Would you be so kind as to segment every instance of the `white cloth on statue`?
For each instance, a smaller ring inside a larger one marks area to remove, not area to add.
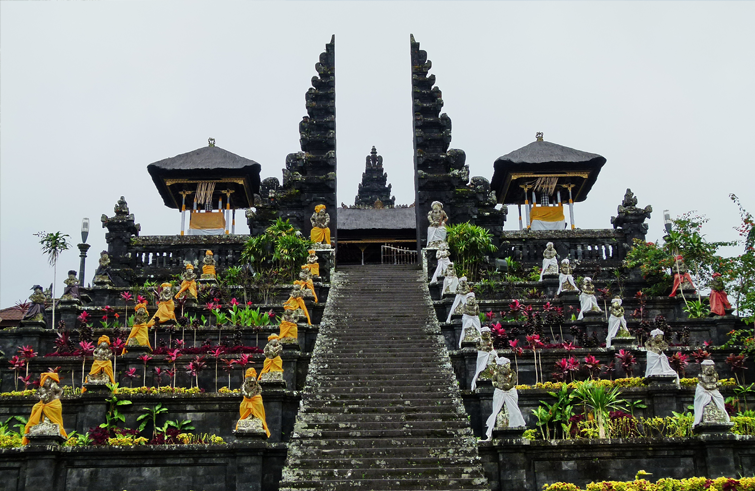
[[[693,427],[697,425],[701,422],[704,408],[712,401],[723,413],[725,416],[727,424],[730,420],[725,408],[725,402],[723,397],[720,393],[718,389],[710,390],[703,388],[701,384],[698,383],[695,394],[694,401],[694,418]]]
[[[439,227],[428,227],[427,232],[427,247],[434,242],[445,242],[447,235],[446,226],[441,226]]]
[[[486,435],[489,440],[492,436],[492,433],[496,423],[496,418],[505,403],[509,418],[509,427],[520,427],[526,425],[522,414],[518,406],[518,394],[515,387],[506,391],[496,388],[494,392],[492,408],[492,413],[486,422],[487,430]]]
[[[550,266],[554,266],[557,272],[558,270],[559,264],[557,259],[554,255],[554,257],[549,259],[545,258],[543,259],[542,268],[540,275],[540,281],[543,281],[543,277],[544,273]]]
[[[568,275],[561,273],[559,273],[559,286],[556,295],[560,294],[562,291],[563,285],[566,281],[567,282],[573,286],[576,291],[580,291],[579,290],[574,281],[573,275],[570,274]]]
[[[479,376],[487,367],[491,356],[495,359],[499,358],[495,350],[491,350],[490,352],[479,350],[478,352],[476,366],[476,371],[471,384],[471,390],[476,390],[476,383]]]
[[[567,225],[566,221],[561,220],[553,222],[541,220],[532,220],[530,228],[534,231],[551,230],[564,230]]]
[[[442,295],[455,293],[457,286],[458,288],[459,278],[456,276],[445,276],[442,289]]]
[[[437,266],[431,280],[431,284],[437,282],[439,276],[445,276],[446,269],[451,262],[450,258],[447,256],[443,257],[439,257]]]
[[[480,335],[481,333],[481,323],[479,318],[477,315],[473,315],[463,314],[462,319],[462,328],[459,342],[459,346],[461,349],[462,342],[465,336],[466,329],[471,328],[475,328]]]
[[[645,378],[653,375],[668,376],[675,376],[677,385],[679,385],[679,377],[676,371],[673,370],[670,366],[667,355],[663,353],[658,354],[648,350],[647,353]]]
[[[578,320],[582,320],[584,316],[584,312],[588,312],[593,310],[593,308],[597,308],[598,312],[600,309],[597,300],[594,294],[580,293],[580,312],[577,318]]]
[[[449,312],[446,322],[451,322],[451,318],[457,307],[461,305],[462,309],[466,302],[466,294],[456,294],[456,296]]]
[[[626,329],[627,325],[626,321],[624,317],[618,317],[611,315],[608,322],[608,333],[606,339],[606,348],[610,348],[612,340],[618,333],[620,327],[624,327]]]

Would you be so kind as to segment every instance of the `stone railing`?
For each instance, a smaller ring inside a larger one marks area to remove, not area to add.
[[[232,266],[238,266],[241,262],[241,254],[249,235],[243,235],[171,236],[144,236],[132,238],[128,250],[130,255],[132,267],[139,278],[165,278],[182,272],[184,267],[184,261],[197,262],[201,272],[202,261],[207,250],[212,250],[217,270],[223,270]]]
[[[521,264],[525,269],[542,265],[544,251],[548,242],[553,242],[558,255],[559,261],[567,257],[572,261],[576,260],[584,264],[597,265],[604,267],[616,267],[621,265],[627,246],[624,233],[619,230],[604,229],[600,230],[526,231],[506,231],[502,233],[498,257],[503,258],[510,257]]]

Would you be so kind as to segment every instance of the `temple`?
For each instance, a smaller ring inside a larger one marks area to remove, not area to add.
[[[647,221],[654,209],[628,190],[610,203],[594,203],[601,211],[619,203],[603,229],[579,228],[574,204],[585,202],[607,158],[545,141],[541,132],[533,142],[492,162],[492,178],[470,177],[463,150],[451,149],[451,125],[426,54],[410,36],[415,195],[413,203],[395,203],[382,157],[372,148],[352,207],[336,199],[335,36],[326,44],[305,97],[306,114],[299,124],[300,151],[287,155],[281,179],[266,177],[261,164],[219,148],[211,137],[207,146],[145,166],[166,206],[180,211],[180,226],[167,224],[163,235],[143,235],[127,199],[139,200],[141,189],[114,190],[112,210],[98,210],[107,245],[86,275],[88,218],[79,244],[80,270],[68,270],[62,295],[45,288],[42,278],[20,278],[30,290],[29,301],[0,310],[0,424],[1,489],[47,489],[101,491],[120,489],[288,490],[459,489],[480,491],[614,489],[751,489],[755,439],[745,375],[752,372],[752,331],[726,293],[742,280],[729,271],[715,272],[699,259],[700,249],[670,239],[679,224],[667,218],[668,241],[646,242]],[[509,204],[519,208],[519,230],[503,230]],[[236,210],[246,216],[248,230],[235,226]]]

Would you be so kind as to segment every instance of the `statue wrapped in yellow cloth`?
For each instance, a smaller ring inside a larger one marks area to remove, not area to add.
[[[314,279],[319,279],[320,273],[320,269],[317,255],[315,250],[308,250],[309,255],[307,259],[307,264],[303,265],[301,268],[309,271],[310,276]]]
[[[263,368],[260,373],[258,380],[264,382],[278,382],[283,381],[283,367],[282,360],[280,355],[284,347],[279,342],[279,335],[273,334],[268,337],[268,343],[264,349],[265,358]]]
[[[86,384],[104,385],[108,383],[115,383],[112,362],[111,363],[112,354],[110,348],[111,343],[108,336],[104,335],[98,339],[98,345],[93,354],[94,360],[90,371],[85,381]]]
[[[289,299],[283,304],[284,310],[301,310],[304,315],[306,316],[308,325],[311,325],[311,321],[309,313],[304,301],[301,286],[295,283]]]
[[[204,257],[203,262],[201,279],[212,279],[212,280],[216,279],[216,273],[214,256],[211,250],[207,250]]]
[[[318,304],[318,299],[315,291],[313,281],[310,275],[308,270],[304,269],[298,274],[300,279],[293,282],[294,285],[299,285],[302,291],[303,296],[305,296],[313,298],[314,302]]]
[[[315,206],[315,210],[310,219],[312,227],[310,236],[312,241],[315,245],[315,247],[322,247],[322,244],[326,244],[325,248],[329,248],[331,244],[329,224],[330,220],[329,213],[325,212],[326,206],[322,204]]]
[[[169,283],[162,283],[159,295],[158,309],[152,319],[153,320],[156,318],[161,325],[171,320],[177,323],[177,320],[174,312],[175,308],[175,304],[173,300],[173,286]]]
[[[197,277],[194,271],[194,266],[190,263],[185,264],[185,270],[182,276],[182,282],[179,290],[173,298],[178,299],[182,297],[188,300],[197,300],[197,286],[196,279]]]
[[[29,443],[27,436],[48,436],[57,435],[67,438],[67,434],[64,428],[62,416],[62,405],[60,399],[63,390],[59,387],[60,379],[58,373],[43,373],[40,378],[40,384],[37,393],[40,401],[33,406],[32,411],[24,430],[24,437],[22,441],[24,445]]]
[[[280,329],[279,338],[281,343],[286,344],[291,344],[298,343],[298,315],[296,310],[284,310],[281,322],[280,323]]]
[[[135,311],[134,324],[125,344],[126,344],[121,354],[127,353],[127,346],[147,346],[151,351],[151,346],[149,340],[149,328],[155,325],[154,320],[148,320],[149,316],[146,301],[145,303],[136,304]]]
[[[244,397],[240,405],[240,418],[236,426],[236,432],[251,434],[264,432],[269,439],[270,433],[267,425],[265,411],[261,394],[262,390],[256,379],[257,375],[255,368],[250,368],[246,371],[244,383],[240,389]]]

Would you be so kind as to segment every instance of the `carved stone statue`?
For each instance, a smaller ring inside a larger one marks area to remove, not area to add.
[[[134,324],[125,344],[126,344],[121,354],[124,355],[127,351],[126,347],[141,346],[148,347],[151,351],[151,346],[149,340],[149,328],[155,325],[154,320],[148,320],[149,316],[147,308],[147,302],[135,305]]]
[[[483,327],[477,345],[478,351],[476,365],[476,371],[471,384],[471,391],[476,389],[478,380],[488,380],[492,378],[494,374],[496,365],[496,361],[498,357],[496,352],[493,347],[493,341],[491,335],[491,331],[489,327]]]
[[[257,374],[255,368],[249,368],[246,372],[244,382],[241,389],[244,398],[240,406],[240,418],[236,426],[236,432],[246,434],[265,433],[269,439],[270,433],[266,421],[266,417],[261,394],[262,390],[257,380]]]
[[[447,243],[442,242],[437,245],[438,249],[436,252],[437,266],[431,279],[431,283],[436,283],[439,277],[444,277],[446,273],[446,269],[451,262],[450,259],[450,252]]]
[[[185,263],[185,270],[182,274],[182,282],[179,290],[174,297],[175,299],[184,298],[188,300],[197,300],[197,285],[196,281],[197,277],[194,271],[194,266],[190,263]]]
[[[295,285],[299,285],[301,289],[303,297],[309,298],[313,299],[315,303],[318,303],[318,299],[315,291],[313,281],[310,275],[308,269],[302,269],[299,274],[299,280],[296,280],[292,283]]]
[[[76,277],[77,273],[75,270],[68,270],[68,278],[63,282],[66,286],[63,293],[61,297],[61,301],[81,300],[79,286],[79,282]]]
[[[291,310],[285,309],[282,316],[282,319],[279,326],[280,330],[279,337],[280,342],[284,344],[291,344],[298,343],[298,310]]]
[[[625,311],[622,305],[622,300],[619,298],[614,298],[611,303],[611,307],[609,309],[608,332],[606,340],[606,348],[610,348],[613,338],[618,336],[621,337],[628,337],[629,333],[627,329],[627,324],[624,315]],[[626,332],[627,336],[622,336],[620,332]]]
[[[575,283],[573,276],[573,268],[570,264],[569,259],[562,259],[559,276],[559,286],[558,290],[556,294],[558,295],[563,292],[578,292],[579,290]]]
[[[279,335],[273,334],[268,337],[268,342],[265,347],[264,350],[265,359],[262,371],[260,373],[258,380],[264,382],[278,382],[283,381],[283,365],[280,355],[284,347],[279,342]]]
[[[454,294],[458,285],[459,280],[456,275],[455,268],[453,263],[449,263],[446,269],[443,284],[442,291],[441,295],[450,294]]]
[[[488,441],[492,438],[493,429],[496,427],[503,428],[509,427],[510,428],[525,426],[525,422],[521,412],[518,407],[518,394],[516,388],[516,373],[511,369],[510,359],[501,357],[496,360],[496,372],[493,378],[494,393],[493,398],[493,406],[491,414],[486,422],[487,429],[486,434]],[[505,411],[501,410],[505,407]]]
[[[326,211],[326,206],[322,204],[315,206],[315,210],[310,219],[312,228],[310,234],[311,240],[314,244],[316,248],[330,248],[331,242],[329,225],[330,221],[330,217]]]
[[[429,224],[427,232],[427,240],[426,247],[437,247],[441,243],[445,243],[447,234],[445,226],[448,220],[448,216],[443,209],[443,204],[439,201],[434,201],[431,206],[431,209],[428,213],[428,220]]]
[[[471,288],[468,283],[467,278],[464,276],[459,279],[458,285],[456,289],[456,295],[453,303],[450,309],[446,322],[451,322],[451,316],[457,314],[461,315],[463,306],[466,304],[466,295],[471,292]]]
[[[46,324],[44,320],[44,315],[46,303],[51,299],[45,295],[43,291],[43,287],[39,285],[35,285],[31,288],[34,292],[28,297],[31,301],[31,305],[22,318],[22,322],[39,323]]]
[[[308,251],[309,255],[307,259],[307,263],[301,267],[303,269],[307,269],[314,280],[316,280],[320,278],[319,264],[317,255],[315,249]]]
[[[40,378],[40,384],[36,394],[41,400],[33,406],[31,414],[25,427],[23,442],[25,445],[29,443],[27,436],[61,436],[66,438],[67,434],[64,428],[62,416],[62,405],[60,399],[62,392],[58,373],[43,373]]]
[[[104,335],[98,339],[98,344],[93,353],[94,360],[90,371],[85,381],[86,384],[97,385],[104,385],[108,383],[115,383],[112,364],[112,353],[110,349],[111,342],[108,336]]]
[[[726,310],[732,308],[728,298],[727,294],[724,290],[724,283],[720,273],[716,272],[712,276],[712,280],[710,284],[711,292],[709,297],[710,309],[711,314],[719,316],[722,316],[726,314]]]
[[[289,299],[283,304],[284,310],[288,310],[301,311],[302,314],[306,316],[308,325],[311,325],[311,319],[303,297],[303,294],[300,285],[294,284]]]
[[[475,294],[470,292],[466,296],[466,302],[462,310],[462,328],[460,336],[459,345],[460,349],[462,347],[462,343],[469,343],[476,344],[480,337],[481,327],[481,323],[479,317],[479,307],[475,298]]]
[[[585,313],[595,312],[599,314],[603,312],[598,305],[595,293],[595,288],[590,277],[585,277],[581,283],[580,304],[580,312],[578,316],[578,320],[583,319]]]
[[[557,258],[557,252],[554,248],[553,242],[548,242],[543,253],[543,257],[542,268],[540,276],[540,281],[542,281],[544,276],[556,276],[559,272],[559,266]]]
[[[215,267],[216,263],[214,259],[214,255],[211,250],[207,250],[203,259],[202,273],[201,278],[203,280],[216,280],[216,269]]]
[[[151,320],[157,319],[160,325],[169,321],[177,322],[175,314],[175,304],[173,298],[173,289],[171,283],[162,283],[159,295],[158,309]]]
[[[669,297],[675,297],[678,289],[685,293],[691,294],[696,292],[696,288],[691,277],[688,269],[681,255],[675,257],[675,263],[672,267],[672,271],[674,278],[674,282],[672,291]]]
[[[99,265],[95,272],[93,282],[96,285],[105,285],[112,284],[112,281],[110,277],[110,260],[109,255],[107,251],[103,250],[100,254]]]
[[[698,378],[694,401],[694,418],[693,427],[699,424],[726,424],[730,423],[730,419],[726,411],[724,398],[719,391],[719,377],[715,369],[715,365],[713,360],[703,360],[701,364],[702,371]]]
[[[672,376],[676,377],[678,383],[679,378],[677,373],[670,366],[667,356],[663,351],[669,347],[664,338],[664,332],[658,328],[650,332],[651,336],[645,343],[647,358],[645,377],[658,376]]]

